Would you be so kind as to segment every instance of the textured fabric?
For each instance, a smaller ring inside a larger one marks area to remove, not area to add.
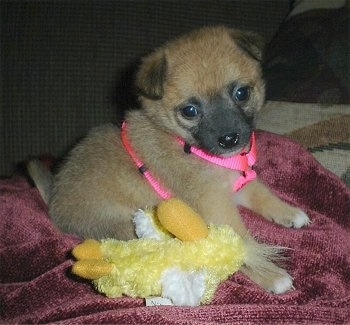
[[[343,104],[331,105],[312,104],[285,102],[273,102],[269,101],[263,108],[257,121],[257,127],[264,130],[284,135],[302,145],[309,150],[318,161],[325,167],[330,170],[343,180],[350,189],[350,105]]]
[[[285,246],[292,249],[286,251],[287,258],[285,265],[294,279],[295,290],[281,295],[273,295],[265,292],[239,272],[220,285],[211,304],[194,308],[165,306],[145,307],[142,299],[121,298],[109,299],[95,292],[89,283],[71,275],[69,271],[72,264],[70,249],[81,240],[77,237],[59,232],[50,221],[47,210],[36,189],[31,187],[24,178],[17,176],[0,182],[0,323],[55,323],[66,324],[89,323],[168,324],[328,324],[345,324],[350,318],[350,192],[340,180],[322,167],[305,149],[283,137],[261,131],[257,135],[258,160],[256,169],[261,178],[281,197],[289,202],[299,206],[307,212],[313,222],[309,227],[301,229],[286,229],[268,222],[245,209],[241,209],[244,220],[254,235],[263,242]]]

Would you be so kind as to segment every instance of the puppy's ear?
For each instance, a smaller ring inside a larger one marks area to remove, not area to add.
[[[263,60],[263,54],[265,46],[265,43],[263,38],[258,34],[253,32],[247,31],[243,31],[233,30],[231,34],[236,44],[244,51],[248,54],[254,59],[260,62]]]
[[[143,59],[141,66],[137,74],[136,79],[136,86],[141,95],[154,100],[158,100],[162,98],[164,92],[163,85],[166,77],[167,65],[166,59],[163,50],[158,50]]]

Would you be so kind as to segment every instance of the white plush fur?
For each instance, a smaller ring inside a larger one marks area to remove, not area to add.
[[[162,296],[170,299],[175,305],[182,306],[196,306],[200,305],[200,301],[205,289],[205,277],[204,272],[188,271],[183,271],[178,268],[174,267],[163,271],[161,278],[162,292]]]
[[[139,209],[134,214],[133,221],[135,225],[135,231],[138,238],[150,238],[158,240],[162,239],[160,233],[156,231],[151,219],[145,216],[145,212],[143,210]]]

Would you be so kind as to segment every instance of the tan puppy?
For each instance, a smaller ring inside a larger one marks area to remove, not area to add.
[[[253,210],[268,219],[287,227],[301,227],[309,223],[308,217],[299,209],[282,202],[257,180],[251,181],[236,193],[231,186],[241,174],[237,171],[229,170],[204,161],[193,155],[185,153],[183,147],[175,140],[175,136],[182,138],[188,143],[214,155],[229,157],[249,147],[251,134],[253,130],[255,114],[261,107],[264,101],[264,86],[260,70],[261,51],[257,36],[251,33],[219,27],[209,27],[197,30],[161,47],[144,59],[137,75],[136,83],[139,90],[141,109],[129,111],[126,116],[127,137],[134,152],[159,182],[175,196],[186,202],[209,223],[228,224],[246,240],[248,256],[242,271],[267,290],[276,293],[283,293],[292,287],[292,280],[286,271],[272,263],[278,252],[277,248],[257,243],[249,234],[239,215],[236,205],[240,204]],[[29,170],[37,186],[48,203],[51,216],[60,229],[86,237],[113,237],[126,240],[135,236],[131,219],[133,212],[140,208],[157,205],[161,199],[140,173],[122,143],[119,129],[111,124],[93,129],[84,140],[72,150],[65,163],[50,184],[50,176],[35,163],[30,163]]]

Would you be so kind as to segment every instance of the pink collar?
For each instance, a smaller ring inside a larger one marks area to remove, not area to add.
[[[177,141],[185,148],[185,153],[192,153],[197,156],[204,160],[216,165],[232,170],[247,171],[248,167],[252,167],[256,160],[256,154],[255,137],[254,132],[251,137],[251,147],[248,153],[243,151],[240,153],[226,158],[208,153],[197,147],[188,145],[183,139],[177,137]]]
[[[250,150],[247,152],[242,151],[241,153],[228,157],[223,157],[210,154],[194,146],[189,146],[182,138],[177,138],[177,142],[183,146],[186,153],[190,154],[190,153],[204,160],[221,167],[233,170],[241,171],[241,174],[233,185],[233,189],[235,192],[241,189],[245,185],[256,178],[256,174],[253,168],[253,166],[256,160],[256,152],[255,135],[253,131],[251,138],[251,143]],[[126,126],[125,120],[122,125],[121,138],[123,144],[126,150],[140,171],[147,180],[158,195],[164,199],[168,199],[172,196],[170,192],[162,187],[160,183],[153,177],[145,165],[139,159],[136,155],[127,137]]]

